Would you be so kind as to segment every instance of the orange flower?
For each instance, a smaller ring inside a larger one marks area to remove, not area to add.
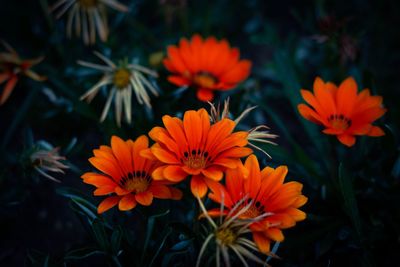
[[[43,60],[43,57],[38,58],[34,59],[21,59],[17,52],[13,49],[10,45],[3,41],[1,42],[7,51],[0,53],[0,84],[7,82],[0,97],[0,105],[4,104],[9,97],[13,90],[21,74],[26,76],[36,81],[42,81],[46,79],[45,77],[39,75],[31,70],[33,66],[39,63]]]
[[[149,206],[152,202],[153,198],[168,199],[180,199],[183,194],[179,190],[168,186],[171,182],[161,181],[154,181],[151,177],[151,173],[158,166],[159,162],[146,159],[140,156],[140,151],[148,148],[148,138],[144,135],[139,137],[134,141],[130,140],[124,141],[118,137],[114,136],[111,139],[111,147],[103,145],[98,149],[92,150],[95,156],[89,159],[90,163],[95,167],[102,172],[102,174],[91,172],[85,173],[82,177],[85,183],[93,185],[98,188],[94,191],[94,196],[112,195],[103,200],[98,207],[98,213],[102,213],[118,204],[118,208],[123,211],[130,210],[134,208],[138,203],[145,206]]]
[[[366,135],[376,137],[382,136],[385,134],[381,128],[377,126],[373,126],[372,123],[383,115],[387,111],[382,106],[382,96],[371,96],[369,89],[364,89],[358,95],[357,90],[357,85],[355,81],[351,76],[340,84],[339,88],[334,84],[330,82],[326,83],[317,76],[314,83],[314,95],[307,90],[301,90],[302,97],[311,107],[304,104],[299,104],[298,109],[301,115],[305,118],[317,124],[321,124],[326,128],[322,131],[326,134],[336,135],[340,142],[349,147],[355,145],[355,135]]]
[[[168,52],[168,56],[163,62],[165,66],[173,75],[169,76],[168,80],[172,83],[178,86],[193,86],[197,88],[197,96],[199,100],[206,101],[210,101],[213,99],[215,90],[228,90],[235,87],[249,76],[251,66],[251,62],[247,60],[240,60],[240,54],[239,49],[230,47],[229,43],[224,39],[218,42],[215,37],[210,37],[204,40],[197,34],[192,37],[190,42],[186,38],[182,38],[178,46],[171,45],[167,48]]]
[[[207,211],[208,215],[214,217],[223,215],[235,217],[236,216],[241,219],[249,219],[255,221],[250,226],[254,240],[261,252],[268,254],[270,251],[270,241],[282,242],[284,238],[281,229],[286,229],[294,226],[297,221],[305,220],[306,214],[298,209],[307,202],[307,198],[301,194],[302,184],[293,181],[287,183],[283,183],[288,170],[286,166],[280,166],[276,168],[267,167],[260,171],[258,160],[254,155],[250,155],[245,162],[244,166],[248,171],[247,179],[239,170],[227,170],[225,178],[227,182],[225,186],[215,182],[209,185],[212,192],[209,195],[210,199],[227,207],[223,210],[219,208]],[[240,215],[236,213],[244,210]]]
[[[185,179],[188,175],[192,175],[191,182],[191,189],[193,194],[202,197],[207,193],[207,184],[211,181],[218,181],[222,179],[225,168],[232,169],[242,166],[240,158],[249,155],[253,151],[249,148],[245,147],[248,143],[247,137],[249,133],[244,131],[234,132],[235,122],[227,118],[224,118],[215,123],[211,124],[208,112],[204,108],[197,111],[192,110],[186,111],[182,120],[176,117],[163,116],[163,121],[165,128],[161,127],[155,127],[149,132],[149,136],[156,142],[151,148],[142,152],[142,155],[151,159],[157,159],[164,163],[153,172],[153,179],[157,180],[161,180],[165,179],[172,182],[179,182]]]

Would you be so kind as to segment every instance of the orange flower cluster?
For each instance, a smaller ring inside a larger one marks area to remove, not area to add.
[[[255,221],[250,228],[253,233],[253,237],[260,251],[269,254],[269,240],[282,241],[283,237],[281,230],[295,225],[297,221],[305,219],[305,214],[298,210],[307,200],[301,193],[302,185],[296,182],[283,183],[287,171],[287,167],[280,167],[275,170],[268,167],[261,171],[249,145],[249,131],[235,131],[236,122],[226,117],[216,120],[204,109],[186,111],[182,119],[165,115],[163,119],[164,127],[156,126],[148,133],[154,143],[150,148],[147,136],[142,136],[134,141],[130,140],[125,141],[113,135],[110,146],[101,146],[93,151],[94,156],[88,161],[102,173],[88,172],[82,176],[84,182],[96,186],[94,196],[107,196],[98,207],[98,212],[101,213],[117,205],[120,210],[131,210],[138,204],[149,206],[154,198],[179,200],[182,196],[182,192],[171,186],[183,181],[190,176],[190,185],[193,195],[199,198],[204,197],[210,188],[209,197],[216,202],[224,204],[227,209],[221,215],[219,210],[209,210],[209,216],[237,216],[232,210],[239,201],[244,205],[252,204],[238,219],[254,219],[260,216],[266,216],[263,220]],[[249,156],[244,165],[240,159]],[[220,182],[225,177],[226,188]]]

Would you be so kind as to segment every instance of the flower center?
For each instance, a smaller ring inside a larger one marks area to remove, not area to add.
[[[329,116],[328,121],[331,123],[332,127],[333,128],[337,130],[343,130],[343,131],[347,129],[351,126],[351,120],[345,117],[341,114],[339,115],[335,114]]]
[[[190,154],[190,152],[184,152],[184,159],[182,160],[185,165],[192,169],[202,169],[206,166],[208,158],[208,152],[204,152],[199,149],[196,151],[197,150],[192,150]]]
[[[255,218],[259,216],[264,213],[264,211],[265,207],[261,204],[262,203],[258,201],[251,205],[241,216],[240,214],[240,218],[245,219]],[[246,201],[248,203],[242,205],[245,206],[253,200],[250,198]]]
[[[217,82],[217,78],[211,74],[207,72],[199,72],[194,76],[193,81],[198,87],[206,88],[210,88],[214,87]]]
[[[89,8],[97,6],[98,2],[98,0],[78,0],[80,5],[84,8]]]
[[[114,74],[113,81],[114,84],[117,88],[122,89],[126,88],[129,85],[130,81],[131,74],[129,70],[125,68],[120,68],[116,70]]]
[[[122,187],[128,191],[134,192],[137,193],[141,193],[147,190],[151,182],[151,179],[149,175],[144,171],[135,171],[137,172],[130,173],[129,172],[127,176],[121,178],[120,184],[121,186]]]
[[[218,242],[223,245],[228,246],[234,244],[237,238],[237,236],[231,229],[227,228],[222,228],[224,229],[218,229],[215,233],[215,234],[217,241]]]

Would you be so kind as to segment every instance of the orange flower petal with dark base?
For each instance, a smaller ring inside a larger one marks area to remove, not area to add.
[[[365,135],[377,137],[384,135],[382,129],[371,124],[376,120],[383,116],[386,111],[382,106],[382,97],[378,96],[371,96],[369,89],[365,89],[357,94],[357,84],[351,76],[341,83],[339,87],[330,82],[326,83],[317,76],[314,83],[314,94],[306,90],[300,90],[301,94],[304,99],[309,105],[303,104],[298,105],[299,113],[306,119],[318,124],[323,124],[324,128],[323,133],[331,135],[336,135],[339,141],[343,144],[349,147],[353,146],[356,142],[355,135]]]
[[[83,182],[99,187],[94,192],[95,196],[112,195],[101,202],[98,208],[98,212],[101,213],[113,207],[118,204],[118,208],[123,211],[134,209],[139,204],[147,206],[152,204],[153,198],[170,199],[177,199],[181,197],[180,191],[171,187],[172,182],[158,181],[154,177],[164,180],[165,178],[163,172],[165,167],[160,166],[160,162],[153,155],[148,147],[149,144],[147,136],[140,136],[135,141],[129,140],[125,141],[118,137],[114,136],[111,139],[111,147],[105,146],[101,146],[93,151],[95,156],[89,159],[93,166],[103,173],[88,172],[82,175]]]
[[[249,76],[252,63],[247,60],[240,60],[240,51],[236,48],[231,48],[229,44],[226,40],[217,41],[214,36],[203,39],[200,35],[196,34],[189,40],[182,38],[177,46],[172,45],[167,47],[167,57],[163,62],[166,69],[172,73],[168,78],[170,82],[178,86],[192,86],[197,89],[197,96],[200,101],[211,101],[214,96],[214,91],[223,90],[227,90],[235,87]]]

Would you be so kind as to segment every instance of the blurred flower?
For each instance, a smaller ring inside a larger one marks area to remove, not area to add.
[[[187,6],[187,0],[160,0],[159,2],[161,6],[162,8],[163,6],[163,11],[166,25],[171,26],[174,18],[182,14],[185,10]]]
[[[107,65],[101,65],[83,61],[78,61],[78,64],[103,72],[103,77],[79,99],[86,99],[90,103],[102,87],[111,84],[112,86],[109,92],[108,97],[101,116],[100,121],[104,121],[110,108],[112,100],[114,99],[115,107],[115,115],[118,126],[120,126],[123,109],[127,122],[130,124],[132,120],[131,112],[132,108],[132,90],[135,94],[139,104],[144,104],[151,109],[150,98],[146,90],[147,87],[155,96],[159,96],[157,90],[146,78],[143,74],[147,74],[153,77],[158,77],[157,73],[145,67],[135,64],[129,64],[126,59],[125,61],[121,60],[117,65],[103,55],[97,52],[93,52]]]
[[[202,212],[201,216],[206,218],[212,228],[211,231],[206,238],[200,250],[196,266],[199,267],[204,253],[211,240],[215,240],[216,247],[215,251],[216,255],[216,266],[221,266],[221,255],[224,262],[225,266],[231,266],[229,252],[229,250],[233,251],[242,263],[242,266],[249,266],[247,263],[245,257],[265,266],[269,266],[264,262],[252,252],[260,252],[253,240],[247,239],[251,224],[257,222],[269,214],[262,215],[256,218],[240,219],[240,216],[248,212],[249,208],[251,208],[251,204],[246,204],[242,201],[235,205],[229,213],[232,216],[224,216],[225,213],[223,199],[220,207],[221,215],[219,216],[219,220],[215,221],[209,216],[200,198],[197,197]],[[269,255],[274,256],[271,252]]]
[[[44,76],[40,76],[30,69],[34,66],[39,63],[43,60],[43,57],[32,59],[22,59],[14,49],[10,45],[3,41],[1,41],[2,44],[7,51],[0,53],[0,85],[7,80],[7,82],[0,97],[0,105],[4,104],[9,97],[13,90],[18,80],[20,75],[24,75],[36,81],[42,81],[46,79]]]
[[[154,67],[155,68],[160,67],[164,58],[164,52],[160,51],[152,53],[151,53],[149,57],[149,62],[150,66]]]
[[[37,143],[29,157],[31,164],[36,171],[43,176],[51,180],[56,182],[60,182],[59,180],[47,173],[49,172],[60,173],[64,174],[64,169],[70,168],[61,162],[67,158],[59,155],[60,147],[53,148],[49,143],[42,141],[37,142]]]
[[[322,131],[326,134],[336,135],[340,142],[349,147],[354,145],[356,140],[354,135],[366,135],[376,137],[382,136],[385,134],[381,128],[377,126],[373,126],[372,123],[385,114],[386,109],[382,107],[382,96],[370,96],[370,89],[364,89],[358,95],[357,90],[357,85],[355,81],[351,76],[340,84],[339,88],[334,84],[330,82],[326,83],[317,76],[314,83],[314,94],[307,90],[301,90],[302,97],[310,106],[303,104],[298,104],[298,110],[303,117],[315,123],[323,125],[326,128]]]
[[[339,38],[338,43],[339,41],[340,55],[340,60],[342,64],[345,64],[347,60],[354,61],[356,58],[358,50],[358,46],[357,39],[354,38],[349,35],[345,34],[342,34]]]
[[[179,182],[185,179],[188,175],[192,175],[191,182],[191,190],[194,195],[202,197],[207,193],[207,184],[211,181],[218,181],[222,179],[223,175],[223,171],[227,168],[234,168],[243,166],[239,159],[252,153],[252,149],[245,147],[247,143],[248,132],[244,131],[233,132],[235,126],[235,122],[227,118],[225,118],[215,123],[211,124],[208,112],[204,108],[197,111],[191,110],[184,112],[183,121],[177,117],[163,116],[163,122],[165,127],[155,127],[149,132],[149,136],[156,142],[151,148],[142,152],[145,157],[152,158],[160,160],[163,164],[153,172],[153,178],[156,180],[166,179],[172,182]]]
[[[72,34],[72,28],[74,23],[76,35],[79,37],[82,34],[85,45],[94,44],[96,41],[96,31],[103,42],[106,42],[109,32],[107,18],[106,6],[121,12],[127,12],[129,11],[128,7],[120,3],[116,0],[59,0],[50,8],[51,12],[59,10],[55,17],[58,19],[68,11],[69,11],[67,23],[67,35],[69,39]]]
[[[134,209],[137,203],[146,206],[152,205],[153,198],[168,199],[180,199],[183,194],[179,190],[168,186],[172,182],[164,181],[155,181],[151,178],[151,174],[159,165],[158,161],[151,160],[143,158],[140,154],[141,150],[148,148],[148,138],[143,135],[134,141],[130,140],[124,141],[120,138],[116,136],[111,137],[111,147],[103,145],[98,149],[93,150],[94,156],[88,161],[102,173],[88,172],[82,175],[83,181],[88,184],[98,187],[94,192],[94,196],[102,196],[112,194],[102,201],[98,207],[98,213],[102,213],[118,204],[118,208],[123,211]]]
[[[167,48],[168,56],[164,61],[165,66],[172,74],[167,78],[170,82],[178,86],[194,86],[197,90],[197,96],[199,100],[206,101],[210,101],[213,99],[215,90],[225,91],[235,87],[249,76],[251,66],[251,62],[247,60],[240,60],[240,54],[239,49],[230,47],[229,43],[224,39],[218,42],[215,37],[210,37],[204,40],[197,34],[192,37],[190,42],[186,38],[182,38],[178,46],[171,45]]]
[[[213,209],[207,212],[209,216],[214,217],[224,215],[228,218],[236,216],[241,219],[258,219],[250,224],[250,230],[252,231],[254,240],[261,252],[270,254],[270,241],[282,242],[284,239],[281,229],[286,229],[294,226],[297,221],[305,220],[306,214],[298,209],[307,202],[307,198],[301,194],[302,184],[294,181],[286,183],[283,183],[288,170],[286,166],[281,166],[275,169],[267,167],[260,171],[258,160],[254,155],[250,155],[245,161],[244,168],[249,172],[248,177],[244,177],[243,172],[236,170],[228,169],[225,174],[225,186],[215,182],[209,185],[212,192],[209,194],[209,198],[216,202],[224,205],[227,210]],[[246,207],[246,210],[239,215],[237,210],[241,210],[240,207]]]
[[[318,26],[321,33],[313,35],[311,38],[315,40],[320,43],[331,41],[338,50],[341,64],[345,64],[348,60],[353,61],[356,59],[357,53],[359,49],[357,39],[348,34],[345,33],[345,28],[348,23],[353,18],[347,17],[339,20],[334,16],[324,16],[318,20]]]

